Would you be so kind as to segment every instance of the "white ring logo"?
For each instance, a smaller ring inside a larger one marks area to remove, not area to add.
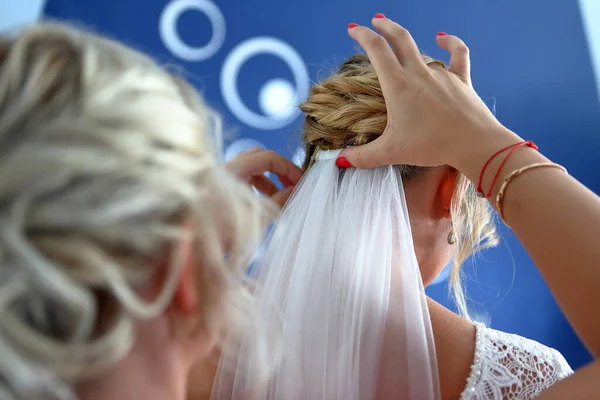
[[[211,57],[218,52],[225,40],[226,28],[225,18],[217,6],[212,2],[208,0],[173,0],[166,6],[161,14],[159,22],[159,33],[163,42],[169,51],[176,56],[184,60],[191,62],[196,62],[205,60]],[[177,23],[182,14],[189,10],[196,10],[205,14],[211,22],[212,28],[212,36],[209,42],[203,47],[194,47],[190,46],[183,41],[179,35],[177,29]]]
[[[246,40],[235,47],[225,60],[221,76],[221,91],[225,102],[233,114],[244,123],[257,129],[272,130],[279,129],[291,123],[298,115],[300,111],[297,106],[298,101],[307,94],[309,87],[309,76],[308,71],[302,58],[295,49],[286,43],[278,39],[270,37],[257,37]],[[259,97],[260,108],[268,115],[261,115],[254,112],[245,105],[240,96],[237,87],[238,75],[245,61],[259,54],[272,54],[283,60],[291,70],[294,76],[295,86],[282,79],[274,79],[266,83],[261,90]]]

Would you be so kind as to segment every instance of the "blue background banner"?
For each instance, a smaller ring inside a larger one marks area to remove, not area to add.
[[[209,103],[224,116],[227,136],[226,159],[249,147],[260,145],[299,159],[298,145],[302,123],[294,104],[304,97],[311,81],[327,75],[348,56],[358,51],[357,45],[347,36],[346,27],[349,22],[368,24],[375,12],[382,12],[405,25],[411,32],[424,53],[447,61],[447,55],[435,45],[435,35],[439,30],[458,35],[471,47],[474,86],[503,123],[524,137],[535,141],[546,155],[567,167],[570,173],[596,192],[600,193],[600,134],[600,108],[597,75],[600,71],[600,24],[591,23],[600,19],[600,3],[595,0],[566,1],[560,0],[499,1],[479,0],[446,1],[440,0],[373,1],[344,0],[264,1],[222,0],[101,0],[28,0],[26,7],[43,9],[45,16],[78,23],[115,38],[152,55],[162,62],[179,64],[184,67],[188,77],[204,94]],[[569,326],[528,256],[508,229],[501,228],[503,243],[465,266],[470,306],[476,317],[494,328],[533,338],[562,352],[574,368],[586,363],[590,357]],[[453,308],[452,302],[447,296],[447,285],[443,275],[427,291],[433,298]],[[0,5],[0,27],[11,25],[4,20],[10,17],[10,6]],[[21,20],[34,19],[40,14],[33,12]]]

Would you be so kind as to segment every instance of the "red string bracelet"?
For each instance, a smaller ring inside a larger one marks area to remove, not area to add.
[[[489,191],[486,195],[486,197],[492,196],[492,192],[496,182],[503,168],[506,164],[508,160],[516,150],[517,150],[521,147],[526,146],[538,151],[538,146],[534,143],[529,140],[528,141],[522,142],[513,147],[511,151],[507,155],[500,165],[491,183]]]
[[[521,142],[513,144],[499,150],[490,157],[483,167],[479,177],[477,189],[477,195],[480,197],[490,197],[492,194],[493,188],[497,180],[502,169],[512,154],[520,147],[525,146],[538,150],[538,146],[534,143],[529,140],[527,141]],[[494,177],[488,193],[486,195],[483,191],[482,186],[483,177],[486,170],[490,163],[500,154],[510,149],[512,149],[509,153],[505,158],[499,167]]]

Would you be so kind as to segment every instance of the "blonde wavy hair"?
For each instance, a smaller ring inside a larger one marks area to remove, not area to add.
[[[309,167],[312,156],[316,149],[336,149],[348,146],[365,144],[375,139],[382,134],[387,124],[387,116],[385,100],[375,71],[366,55],[357,54],[346,60],[335,74],[313,85],[308,98],[301,108],[305,115],[303,139],[306,145],[306,157],[304,166]],[[498,240],[492,215],[486,200],[477,197],[474,185],[463,175],[459,174],[451,208],[453,229],[457,239],[449,286],[460,314],[469,318],[460,271],[465,260],[478,251],[497,244]],[[399,164],[398,168],[403,178],[408,181],[426,172],[427,168]]]
[[[182,267],[180,241],[193,240],[196,265],[192,273],[198,287],[199,298],[198,332],[218,340],[233,324],[240,334],[248,335],[255,329],[249,293],[241,285],[249,258],[260,238],[269,211],[247,186],[234,180],[216,162],[214,143],[218,141],[218,120],[189,85],[160,67],[149,58],[113,41],[57,24],[45,24],[26,29],[16,36],[0,37],[0,399],[74,399],[72,384],[99,375],[120,361],[133,346],[135,320],[152,318],[164,312],[174,293]],[[157,269],[168,265],[164,284],[154,300],[146,302],[137,295],[137,288],[156,277]]]

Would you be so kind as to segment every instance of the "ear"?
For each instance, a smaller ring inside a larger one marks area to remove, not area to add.
[[[195,313],[198,305],[198,295],[194,277],[194,272],[195,260],[193,248],[193,239],[191,234],[183,237],[173,251],[179,252],[183,264],[180,279],[175,291],[173,300],[172,307],[176,311],[187,315]],[[186,223],[185,227],[187,231],[192,232],[191,223]]]
[[[173,268],[170,264],[174,258],[179,258],[183,264],[182,269],[176,289],[171,303],[169,309],[181,314],[188,315],[195,313],[198,301],[198,295],[194,278],[194,266],[193,239],[189,235],[185,235],[176,245],[169,249],[162,263],[160,270],[153,284],[154,291],[154,296],[158,295],[163,289],[168,272],[168,268]],[[185,224],[183,228],[190,232],[191,224]],[[179,257],[173,257],[174,254],[179,254]]]
[[[443,218],[451,218],[451,213],[452,199],[453,199],[456,188],[458,176],[458,172],[454,168],[448,167],[441,179],[438,190],[438,203],[441,207],[440,213]]]

